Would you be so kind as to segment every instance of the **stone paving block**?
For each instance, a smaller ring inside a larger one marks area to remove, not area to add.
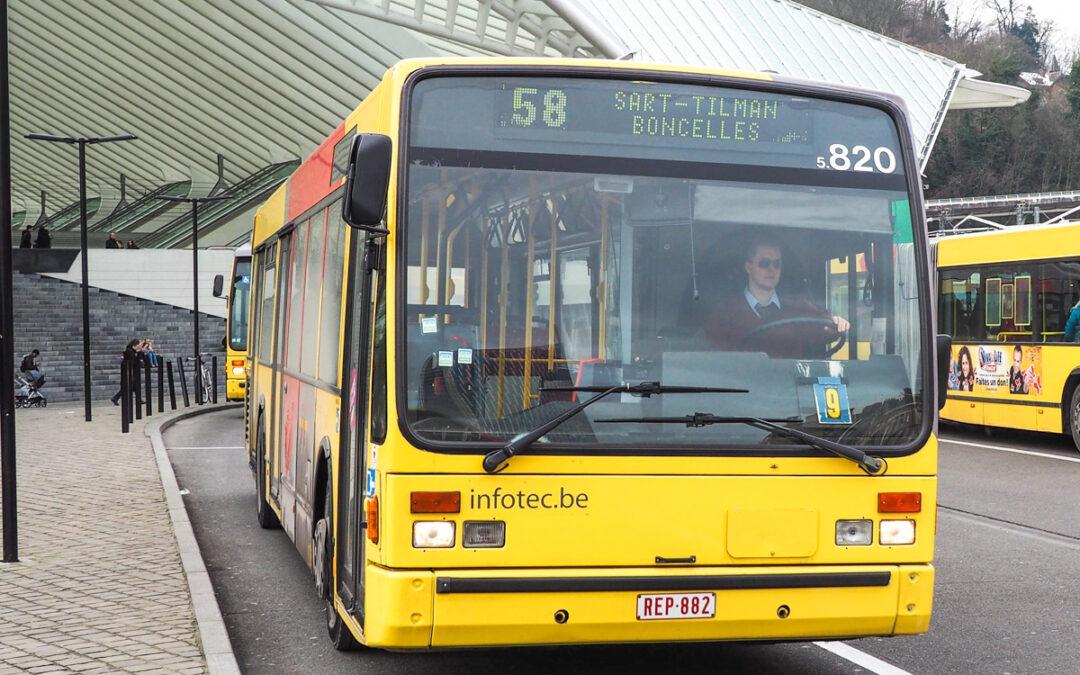
[[[133,423],[130,435],[120,435],[119,410],[107,403],[94,407],[94,423],[83,422],[81,404],[52,405],[44,409],[18,410],[16,417],[18,451],[21,563],[0,567],[0,674],[35,672],[115,672],[127,670],[143,672],[205,672],[206,664],[200,645],[189,593],[152,449],[142,430],[145,421]]]

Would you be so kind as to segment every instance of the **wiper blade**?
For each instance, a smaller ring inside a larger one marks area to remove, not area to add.
[[[520,434],[512,439],[504,446],[486,454],[483,460],[483,469],[489,473],[495,473],[504,469],[508,460],[513,456],[525,450],[533,443],[590,405],[616,393],[625,393],[647,397],[657,394],[674,393],[749,393],[748,389],[719,387],[696,387],[672,385],[664,385],[656,381],[649,382],[625,383],[606,386],[556,387],[543,387],[540,391],[562,391],[599,392],[597,395],[575,405],[554,418],[534,429]]]
[[[683,424],[691,429],[716,424],[741,423],[788,438],[799,441],[809,446],[824,450],[854,462],[870,475],[883,475],[885,466],[884,460],[870,455],[855,447],[825,439],[803,431],[779,425],[779,422],[801,422],[801,418],[764,418],[748,416],[719,416],[707,413],[696,412],[689,415],[674,417],[622,418],[598,419],[596,423],[636,423]]]
[[[668,424],[683,424],[690,428],[704,427],[715,424],[734,423],[744,423],[753,426],[755,422],[773,423],[786,422],[802,422],[801,418],[796,417],[774,418],[762,418],[742,416],[719,416],[707,413],[696,412],[689,415],[674,417],[646,417],[624,418],[610,418],[594,420],[598,423],[645,423]]]
[[[663,385],[659,382],[642,382],[636,385],[618,385],[628,387],[630,389],[619,389],[624,393],[629,393],[649,398],[652,394],[671,393],[749,393],[748,389],[738,388],[671,385]],[[587,386],[568,386],[541,387],[541,391],[550,392],[598,392],[602,393],[609,389],[610,385],[589,385]]]

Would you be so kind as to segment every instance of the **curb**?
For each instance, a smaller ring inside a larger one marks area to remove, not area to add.
[[[228,403],[183,411],[149,423],[144,427],[144,433],[150,440],[157,464],[184,571],[186,576],[204,655],[210,675],[239,675],[240,672],[212,585],[182,499],[174,471],[161,435],[168,427],[177,422],[198,415],[241,407],[242,403]]]

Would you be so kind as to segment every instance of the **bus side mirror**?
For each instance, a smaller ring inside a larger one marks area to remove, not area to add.
[[[392,143],[389,137],[379,134],[357,134],[352,142],[343,203],[343,220],[353,227],[377,234],[389,234],[388,230],[380,226],[385,214],[392,153]]]
[[[213,297],[219,298],[223,297],[224,283],[224,278],[222,274],[217,274],[214,278],[212,291]]]
[[[938,370],[937,385],[937,402],[939,411],[943,408],[946,403],[948,379],[951,362],[952,341],[951,336],[940,334],[936,336],[936,361]]]

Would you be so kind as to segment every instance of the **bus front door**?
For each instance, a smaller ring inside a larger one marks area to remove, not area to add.
[[[339,459],[339,484],[336,498],[339,517],[335,519],[337,547],[335,577],[336,590],[346,608],[364,625],[364,571],[366,532],[364,525],[365,499],[374,496],[378,449],[370,444],[368,419],[370,356],[370,342],[373,328],[372,291],[376,275],[370,262],[377,254],[375,247],[366,245],[366,238],[354,229],[349,260],[351,271],[349,282],[351,290],[346,314],[347,342],[341,375],[342,393],[341,453]]]

